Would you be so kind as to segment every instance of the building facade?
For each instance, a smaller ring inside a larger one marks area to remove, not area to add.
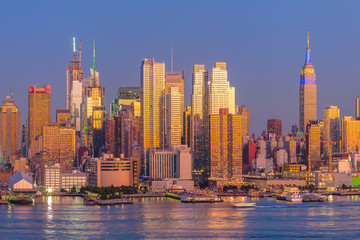
[[[328,158],[330,153],[330,145],[331,147],[331,152],[334,153],[339,153],[340,151],[341,134],[340,129],[340,109],[336,106],[329,106],[323,110],[323,118],[324,124],[323,137],[324,143],[323,147],[324,151],[324,156]]]
[[[359,152],[360,140],[360,120],[356,120],[351,116],[344,116],[342,122],[342,151],[345,153],[352,153]]]
[[[41,134],[41,130],[44,125],[51,122],[51,85],[44,87],[37,87],[35,84],[32,88],[30,85],[28,90],[29,96],[28,120],[29,134],[29,141],[34,139]]]

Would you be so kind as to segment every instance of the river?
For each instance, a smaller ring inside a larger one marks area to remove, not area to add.
[[[153,198],[135,199],[134,204],[114,206],[83,206],[83,199],[79,197],[42,197],[33,205],[0,205],[0,239],[140,239],[262,239],[266,238],[279,239],[313,238],[334,239],[358,239],[360,235],[360,199],[356,196],[343,197],[337,196],[329,196],[329,202],[321,203],[302,203],[294,204],[267,198],[255,200],[257,207],[250,209],[240,209],[232,208],[230,202],[240,200],[240,198],[225,198],[225,202],[219,203],[206,203],[190,204],[182,203],[176,200],[164,198]]]

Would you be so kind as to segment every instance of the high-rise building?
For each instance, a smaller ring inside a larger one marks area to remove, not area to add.
[[[83,90],[81,108],[81,134],[82,142],[84,146],[88,146],[89,141],[91,145],[93,135],[92,137],[90,134],[92,129],[92,125],[99,123],[100,122],[92,122],[90,118],[93,117],[94,107],[103,107],[103,98],[105,94],[105,90],[104,87],[99,85],[99,73],[95,69],[95,45],[94,43],[93,52],[93,68],[90,69],[90,75],[91,73],[90,79],[84,79],[83,84]],[[93,120],[96,118],[92,118]]]
[[[318,168],[318,164],[321,159],[321,127],[318,121],[309,121],[306,127],[306,134],[307,154],[307,161],[308,169],[309,171],[313,171],[317,169]]]
[[[342,122],[342,149],[344,153],[352,153],[359,152],[360,150],[360,120],[356,120],[351,116],[344,116]]]
[[[209,92],[209,100],[208,98],[209,106],[209,114],[219,114],[219,109],[224,108],[228,108],[230,114],[235,114],[235,88],[230,86],[228,79],[228,73],[226,67],[226,62],[216,62],[214,68],[212,68],[210,73]]]
[[[325,157],[329,157],[329,148],[331,144],[332,150],[331,148],[332,153],[339,153],[340,151],[340,143],[341,139],[340,126],[340,109],[336,106],[329,106],[323,110],[323,116],[324,126],[323,135],[324,145],[323,143],[324,151],[324,155]]]
[[[55,164],[60,164],[60,172],[67,172],[72,171],[74,165],[75,149],[75,140],[76,132],[74,128],[68,124],[50,123],[44,125],[42,131],[43,138],[42,145],[43,160],[43,164],[52,166]]]
[[[182,73],[170,72],[172,73],[166,73],[165,76],[165,99],[168,94],[171,87],[178,87],[178,91],[181,97],[181,115],[183,115],[184,109],[184,73],[180,74]],[[165,115],[166,117],[168,109],[167,105],[167,103],[165,100]],[[165,126],[167,126],[167,119],[165,118]],[[165,128],[165,136],[167,133],[167,128]],[[181,119],[181,125],[183,125],[183,119]],[[183,135],[182,130],[181,133]]]
[[[0,111],[0,156],[2,156],[1,162],[3,163],[3,160],[8,160],[9,156],[18,152],[21,148],[21,114],[18,110],[18,106],[15,103],[12,97],[12,91],[10,95],[11,96],[7,96]]]
[[[269,119],[267,122],[267,133],[268,135],[272,133],[275,134],[276,137],[278,137],[282,135],[282,123],[280,119]]]
[[[358,121],[360,118],[360,97],[357,97],[355,100],[355,117]]]
[[[187,146],[190,147],[191,137],[191,106],[186,106],[183,116],[183,131],[182,144]]]
[[[248,109],[249,108],[244,105],[242,105],[239,112],[242,117],[242,122],[241,127],[242,125],[242,129],[241,131],[243,136],[250,136],[250,114]]]
[[[81,126],[80,121],[81,113],[80,109],[82,101],[82,88],[83,74],[81,64],[81,40],[79,50],[76,50],[75,45],[75,38],[73,38],[73,58],[70,62],[70,65],[67,65],[66,75],[67,77],[67,109],[70,110],[71,116],[71,123],[75,125],[77,131],[79,132]]]
[[[164,127],[164,103],[165,99],[164,95],[165,75],[165,63],[155,62],[154,59],[143,59],[141,64],[140,77],[142,92],[141,100],[142,136],[142,143],[144,156],[145,160],[143,162],[143,173],[147,175],[148,169],[146,152],[150,149],[155,149],[157,148],[164,149],[165,145]]]
[[[141,113],[141,88],[139,87],[119,87],[118,90],[118,101],[117,103],[119,106],[120,109],[122,105],[133,105],[133,115],[136,117],[140,117]]]
[[[94,157],[98,157],[101,155],[101,151],[105,148],[105,128],[104,124],[106,117],[106,110],[104,106],[95,106],[97,107],[93,107],[93,113],[91,118],[90,118],[92,122],[92,127],[90,128],[92,132],[90,135],[92,140],[88,142],[89,146],[89,148],[92,152]]]
[[[113,119],[107,119],[105,123],[105,147],[107,151],[108,154],[112,154],[115,155],[115,120]]]
[[[219,114],[214,114],[210,115],[210,146],[209,150],[210,160],[210,178],[213,180],[241,180],[242,174],[242,147],[241,124],[241,115],[233,115],[228,113],[228,109],[220,109]]]
[[[34,139],[41,134],[41,128],[46,124],[51,122],[51,85],[42,88],[35,85],[33,87],[29,85],[29,106],[28,111],[29,141]]]
[[[300,131],[303,132],[306,130],[307,123],[311,120],[313,121],[317,120],[317,94],[316,75],[314,69],[314,67],[311,62],[310,56],[309,37],[309,32],[308,34],[307,43],[306,56],[305,63],[302,69],[302,72],[300,76]]]
[[[208,159],[205,157],[206,153],[205,146],[204,147],[205,141],[205,118],[207,118],[207,105],[206,90],[208,82],[208,71],[206,70],[204,65],[199,65],[195,64],[193,67],[193,76],[192,74],[193,82],[192,88],[191,119],[191,126],[190,146],[192,151],[194,162],[194,169],[197,171],[209,171]]]
[[[179,87],[173,86],[168,88],[166,99],[166,127],[167,131],[166,138],[166,146],[168,149],[173,145],[181,145],[182,129],[183,128],[182,123],[182,118],[183,114],[182,105],[183,95],[180,91]]]

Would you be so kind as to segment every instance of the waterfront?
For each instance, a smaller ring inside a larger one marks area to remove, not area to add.
[[[294,204],[267,198],[256,200],[257,207],[253,209],[233,209],[229,201],[237,201],[242,198],[227,198],[221,203],[185,204],[173,199],[161,198],[152,198],[136,199],[133,205],[105,206],[83,206],[83,199],[79,197],[49,197],[34,205],[0,205],[0,229],[2,239],[27,239],[31,238],[44,239],[152,239],[160,238],[167,239],[200,239],[207,238],[214,239],[271,238],[275,239],[302,238],[322,238],[326,239],[337,238],[358,238],[360,226],[358,219],[360,212],[360,199],[356,196],[341,197],[337,196],[331,197],[329,202],[321,203],[306,203]]]

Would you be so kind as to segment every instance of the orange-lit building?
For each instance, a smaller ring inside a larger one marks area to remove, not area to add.
[[[49,123],[44,126],[42,131],[43,139],[42,143],[43,163],[45,165],[49,165],[60,164],[60,168],[61,172],[71,172],[73,168],[74,163],[75,151],[75,137],[76,133],[75,128],[70,126],[70,124]]]
[[[219,114],[215,115],[210,115],[210,164],[210,178],[213,180],[241,180],[242,176],[242,146],[241,125],[242,119],[241,115],[232,115],[228,113],[228,109],[220,109]]]
[[[29,132],[29,142],[34,139],[40,134],[44,125],[51,122],[51,85],[44,87],[37,87],[35,84],[32,88],[30,85],[28,90],[29,96],[28,120]]]
[[[10,155],[14,154],[21,149],[21,115],[19,111],[17,106],[12,98],[12,94],[9,95],[11,96],[7,96],[0,111],[0,151],[1,149],[0,155],[2,158],[7,160]]]

